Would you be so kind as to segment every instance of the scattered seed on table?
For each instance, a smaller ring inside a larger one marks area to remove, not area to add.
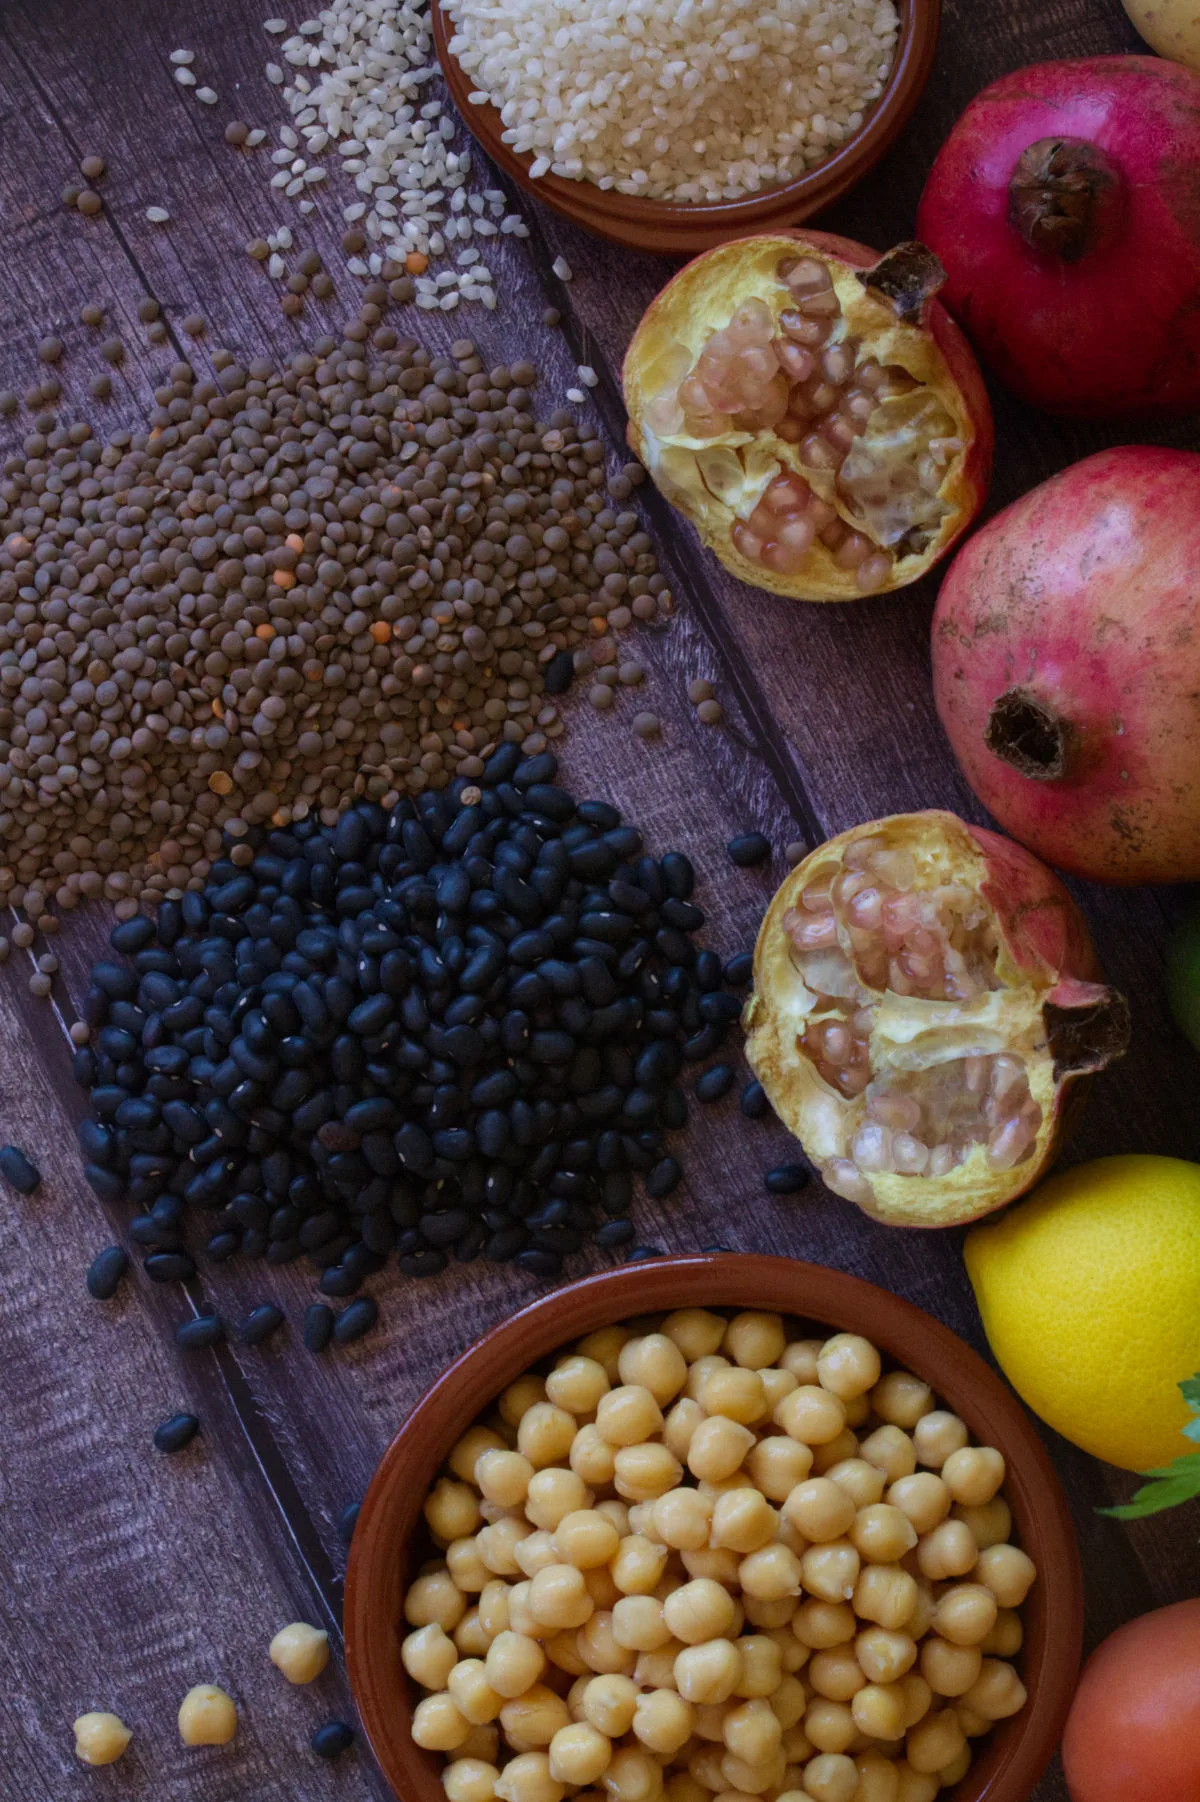
[[[325,1350],[333,1334],[335,1318],[334,1310],[325,1303],[312,1303],[306,1309],[303,1317],[302,1332],[302,1341],[309,1353],[318,1354]]]
[[[340,1514],[337,1521],[337,1530],[340,1538],[346,1545],[350,1543],[361,1509],[361,1500],[356,1500],[347,1505]]]
[[[643,1262],[663,1257],[665,1253],[661,1247],[653,1246],[636,1246],[630,1252],[626,1260],[627,1263]]]
[[[76,204],[80,213],[89,216],[93,216],[101,212],[103,204],[101,196],[93,190],[85,188],[79,194]]]
[[[102,324],[104,317],[104,309],[98,303],[90,302],[84,304],[80,309],[79,315],[81,322],[90,327],[97,327]]]
[[[332,1761],[342,1756],[353,1744],[355,1736],[353,1730],[344,1722],[332,1720],[319,1726],[313,1734],[310,1743],[312,1751],[321,1758]]]
[[[69,1036],[73,1045],[78,1048],[86,1046],[91,1038],[91,1028],[88,1023],[78,1019],[70,1025]]]
[[[656,738],[661,735],[661,721],[658,715],[651,712],[640,712],[634,716],[632,723],[632,729],[637,736],[645,740]]]
[[[95,1300],[108,1300],[114,1296],[129,1267],[129,1257],[122,1247],[113,1244],[99,1252],[89,1266],[85,1280],[88,1292]]]
[[[761,832],[750,832],[737,836],[729,841],[726,848],[731,861],[740,867],[753,867],[762,863],[770,857],[771,851],[770,840]]]
[[[620,664],[617,672],[619,682],[624,686],[636,686],[641,684],[645,676],[645,667],[639,663],[634,661],[627,661]]]
[[[265,1303],[254,1308],[243,1323],[240,1332],[241,1342],[254,1346],[261,1345],[283,1325],[285,1317],[281,1309],[273,1303]]]
[[[363,1336],[376,1324],[378,1317],[378,1305],[372,1297],[362,1296],[352,1302],[338,1314],[333,1331],[335,1340],[340,1344],[352,1343]]]
[[[272,18],[263,21],[263,29],[269,33],[276,35],[284,33],[287,29],[287,23],[285,19],[279,18]]]
[[[125,346],[119,338],[109,338],[100,345],[100,353],[106,361],[115,366],[122,363],[126,354]]]
[[[215,105],[218,100],[218,95],[211,87],[201,86],[196,89],[196,99],[206,105]]]
[[[2,390],[0,394],[0,416],[11,417],[18,410],[19,400],[16,394],[8,390]]]
[[[217,1313],[209,1313],[185,1320],[177,1326],[174,1335],[176,1344],[182,1348],[191,1350],[208,1348],[223,1340],[225,1333],[224,1321]]]
[[[0,1147],[0,1175],[12,1188],[25,1195],[33,1193],[42,1181],[41,1172],[19,1148],[11,1145]]]
[[[335,294],[335,284],[331,275],[327,272],[322,270],[317,272],[311,279],[311,291],[314,297],[321,300],[328,299]],[[392,283],[393,288],[399,286],[399,283]]]
[[[573,270],[565,257],[558,255],[552,265],[553,273],[561,280],[565,282],[573,280]]]
[[[224,137],[226,142],[232,146],[239,147],[244,145],[249,134],[249,127],[241,120],[229,121],[224,130]]]
[[[35,998],[44,999],[52,993],[52,980],[50,976],[42,973],[37,973],[30,976],[28,982],[29,991]]]
[[[798,1192],[808,1185],[810,1179],[808,1170],[802,1165],[792,1163],[779,1166],[767,1172],[764,1179],[766,1188],[772,1193],[785,1195]]]
[[[145,213],[146,220],[153,224],[164,224],[170,222],[170,215],[168,210],[160,205],[151,205],[146,208]]]
[[[196,1267],[193,1257],[185,1250],[159,1250],[151,1253],[145,1258],[143,1266],[147,1276],[156,1284],[182,1283],[192,1281],[196,1275]]]
[[[160,314],[160,303],[152,296],[145,296],[138,303],[137,312],[139,319],[144,323],[150,323],[156,320]]]
[[[246,253],[253,259],[257,261],[265,261],[271,256],[270,247],[266,239],[259,237],[251,240],[246,244]]]
[[[47,364],[56,364],[62,355],[63,347],[61,340],[53,336],[48,336],[40,341],[38,348],[38,356],[41,361]]]
[[[612,1249],[626,1244],[633,1238],[635,1230],[632,1221],[625,1219],[613,1219],[598,1230],[594,1237],[594,1242],[599,1249]]]
[[[743,987],[750,981],[753,973],[753,952],[744,951],[734,955],[724,964],[723,979],[727,986],[734,989]]]
[[[701,722],[707,725],[716,725],[723,719],[723,709],[720,703],[714,699],[706,699],[699,704],[696,709],[697,716]]]
[[[611,707],[613,703],[613,693],[610,687],[602,683],[595,683],[588,691],[588,701],[593,708],[603,711]]]
[[[150,323],[145,330],[149,343],[160,344],[167,342],[169,335],[166,323],[160,319]]]
[[[795,868],[803,861],[808,852],[808,846],[802,841],[792,841],[785,847],[784,856],[789,867]]]
[[[10,942],[7,937],[0,935],[0,965],[7,963],[9,958],[11,949]]]
[[[561,321],[561,313],[557,308],[551,307],[547,307],[543,314],[543,322],[546,327],[552,328],[558,326]]]
[[[185,65],[178,65],[174,72],[174,78],[179,85],[193,89],[196,85],[196,77],[189,67]]]
[[[663,1198],[675,1189],[682,1177],[682,1169],[677,1159],[668,1155],[654,1165],[645,1177],[645,1186],[647,1194],[655,1198]]]
[[[708,1070],[697,1080],[694,1091],[697,1099],[704,1103],[716,1102],[726,1095],[732,1085],[735,1073],[731,1065],[715,1065]]]
[[[58,972],[60,967],[59,959],[52,954],[46,953],[39,956],[36,961],[38,971],[43,974],[52,976]]]
[[[687,697],[694,706],[713,697],[713,687],[711,682],[706,679],[699,678],[689,681],[687,687]]]
[[[284,315],[293,318],[298,317],[304,312],[304,302],[302,296],[293,292],[288,292],[280,297],[280,308]]]
[[[110,397],[112,388],[111,379],[107,373],[101,372],[91,376],[89,383],[89,390],[95,398],[103,400]]]
[[[175,66],[187,66],[193,63],[195,59],[193,50],[184,48],[177,48],[170,53],[169,60]]]
[[[153,1432],[153,1446],[164,1454],[173,1454],[182,1450],[194,1439],[200,1428],[199,1418],[189,1413],[181,1412],[162,1422]]]
[[[104,159],[96,154],[88,154],[83,157],[80,163],[80,171],[89,183],[96,181],[103,177],[106,172],[106,165]]]
[[[743,1090],[739,1104],[741,1113],[748,1119],[759,1119],[767,1113],[769,1105],[765,1090],[760,1082],[756,1079],[749,1082]]]
[[[204,334],[206,327],[205,319],[201,315],[193,313],[184,317],[181,323],[183,332],[190,337],[198,337]]]
[[[78,185],[68,184],[62,189],[61,198],[64,205],[69,208],[74,208],[78,207],[82,190]]]
[[[35,937],[34,927],[27,921],[21,921],[12,930],[11,936],[12,942],[18,949],[25,949],[32,945]]]
[[[300,255],[297,266],[300,273],[310,278],[320,272],[323,266],[320,253],[314,249],[309,249]]]

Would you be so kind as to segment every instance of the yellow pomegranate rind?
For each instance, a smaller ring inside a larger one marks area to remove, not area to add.
[[[862,284],[857,273],[875,259],[867,252],[854,264],[829,248],[857,249],[847,241],[820,234],[793,232],[737,240],[698,256],[652,301],[629,346],[623,370],[629,444],[666,498],[694,524],[701,538],[731,572],[750,585],[793,598],[817,601],[846,601],[864,598],[853,571],[838,567],[830,550],[817,540],[798,574],[781,575],[739,553],[730,536],[737,519],[746,520],[772,479],[781,473],[796,473],[856,531],[863,527],[838,494],[831,474],[802,463],[800,449],[765,429],[700,438],[677,434],[660,438],[646,422],[647,405],[670,383],[670,362],[680,343],[696,361],[711,333],[725,326],[741,303],[756,297],[767,304],[776,319],[795,302],[776,272],[784,258],[813,256],[827,266],[849,335],[864,340],[872,359],[899,366],[933,393],[953,422],[953,433],[965,447],[951,457],[937,494],[946,509],[939,529],[921,552],[897,555],[884,592],[917,581],[961,535],[982,502],[991,458],[991,415],[978,371],[952,323],[936,303],[937,325],[904,323],[888,301]],[[746,481],[731,503],[712,494],[701,476],[696,456],[719,445],[739,449],[746,468]],[[936,338],[941,337],[959,365],[953,371]]]
[[[877,1010],[869,1044],[872,1073],[914,1066],[921,1058],[921,1038],[934,1027],[939,1047],[955,1044],[963,1056],[978,1051],[1013,1054],[1024,1061],[1031,1096],[1042,1112],[1032,1151],[1021,1163],[1004,1171],[988,1167],[985,1143],[973,1144],[962,1161],[942,1177],[863,1171],[873,1199],[855,1203],[883,1223],[920,1228],[966,1223],[1003,1206],[1033,1186],[1053,1161],[1063,1130],[1064,1106],[1081,1077],[1056,1072],[1044,1010],[1054,996],[1120,997],[1085,979],[1097,971],[1082,919],[1062,885],[1045,871],[1045,895],[1018,897],[1014,926],[993,906],[997,945],[995,972],[1002,986],[966,1002],[931,1000],[872,990]],[[865,823],[834,838],[811,853],[783,882],[768,907],[756,941],[752,995],[743,1014],[747,1059],[779,1117],[819,1168],[843,1156],[865,1114],[865,1097],[846,1098],[823,1079],[801,1045],[814,1000],[794,962],[783,919],[810,883],[841,871],[843,853],[856,840],[875,836],[909,851],[917,862],[917,889],[956,880],[988,896],[996,871],[984,849],[991,843],[1037,869],[1036,860],[988,832],[978,835],[950,812],[932,810]],[[1037,947],[1061,945],[1070,970],[1055,968]]]

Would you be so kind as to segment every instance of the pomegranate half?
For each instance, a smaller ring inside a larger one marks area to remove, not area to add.
[[[1057,867],[1107,883],[1200,881],[1200,454],[1160,447],[1126,446],[1089,456],[1023,496],[976,533],[955,559],[940,590],[933,620],[932,653],[935,700],[948,738],[974,791],[1006,830]]]
[[[1027,851],[944,810],[886,817],[845,832],[813,851],[783,883],[768,908],[755,947],[753,995],[746,1007],[747,1057],[779,1116],[801,1141],[829,1188],[887,1224],[930,1227],[964,1223],[1002,1206],[1030,1188],[1051,1164],[1082,1080],[1122,1054],[1128,1041],[1129,1013],[1122,996],[1102,983],[1084,920],[1062,884]]]
[[[1102,56],[1034,65],[1006,75],[973,98],[937,155],[920,203],[916,229],[946,265],[944,300],[986,362],[1023,400],[1056,413],[1086,417],[1193,412],[1200,402],[1200,74],[1150,56]]]
[[[816,232],[785,232],[737,240],[702,255],[686,266],[651,303],[629,346],[623,370],[629,442],[669,501],[688,517],[727,568],[751,585],[803,600],[838,601],[904,586],[920,576],[950,548],[982,505],[990,473],[993,432],[989,405],[973,353],[933,295],[945,273],[922,245],[903,245],[884,257],[844,239]]]

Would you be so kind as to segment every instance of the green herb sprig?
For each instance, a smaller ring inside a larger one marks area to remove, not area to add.
[[[1122,1520],[1141,1519],[1164,1511],[1200,1497],[1200,1451],[1182,1454],[1169,1465],[1139,1473],[1149,1479],[1127,1503],[1097,1510],[1100,1514]],[[1184,1436],[1200,1445],[1200,1373],[1178,1385],[1185,1400],[1195,1416],[1182,1430]]]

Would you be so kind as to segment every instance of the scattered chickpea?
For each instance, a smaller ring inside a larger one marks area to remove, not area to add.
[[[294,1622],[279,1630],[270,1642],[269,1655],[271,1661],[291,1684],[299,1685],[311,1682],[325,1669],[329,1661],[328,1633],[302,1622]]]
[[[85,1764],[96,1767],[112,1764],[122,1756],[132,1737],[131,1731],[116,1714],[104,1711],[84,1713],[74,1721],[75,1754]]]
[[[231,1697],[219,1687],[211,1684],[201,1684],[189,1689],[178,1710],[178,1728],[182,1742],[189,1746],[226,1744],[234,1738],[237,1728],[237,1709]]]

